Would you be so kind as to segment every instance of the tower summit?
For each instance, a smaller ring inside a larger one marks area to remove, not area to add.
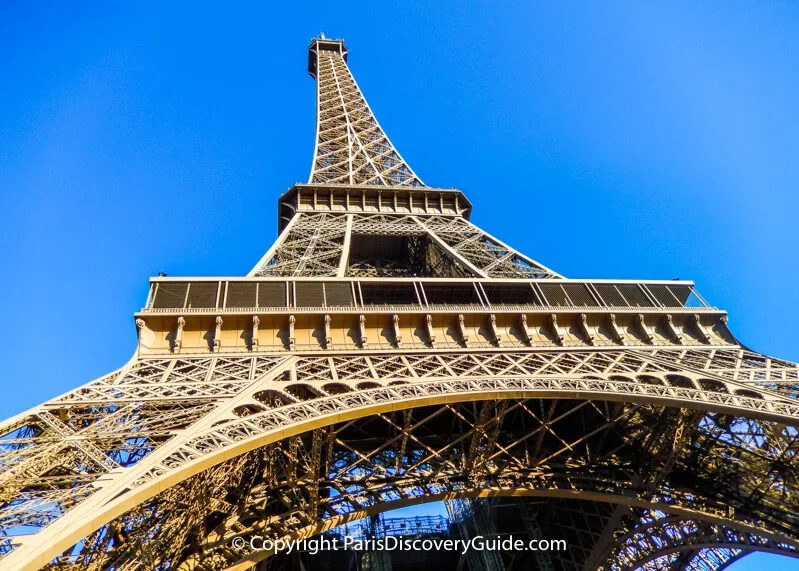
[[[317,84],[317,141],[308,184],[295,185],[279,197],[278,238],[245,277],[152,277],[145,306],[135,313],[136,345],[130,361],[117,370],[0,423],[0,566],[4,569],[235,569],[307,566],[307,552],[289,558],[250,548],[253,541],[308,538],[347,522],[427,501],[446,500],[459,538],[508,533],[531,540],[566,540],[567,551],[461,554],[458,568],[501,570],[508,566],[557,570],[718,569],[751,551],[799,554],[799,440],[798,365],[744,348],[728,329],[726,312],[705,302],[690,281],[567,279],[469,222],[472,205],[460,190],[426,187],[386,137],[350,72],[344,42],[320,37],[309,44],[309,69]],[[324,569],[353,568],[354,563],[325,554]],[[443,553],[432,553],[431,567],[448,568]],[[390,565],[388,555],[371,556],[364,560]],[[92,351],[91,342],[74,350]]]
[[[322,33],[319,38],[312,39],[308,51],[308,72],[316,81],[318,68],[317,59],[317,53],[319,49],[338,52],[346,64],[348,51],[344,45],[343,40],[331,40],[326,38]]]
[[[309,49],[309,72],[317,81],[317,126],[315,151],[309,184],[330,184],[404,186],[419,187],[424,185],[394,147],[380,126],[368,105],[347,65],[347,50],[342,40],[317,39],[312,40]]]

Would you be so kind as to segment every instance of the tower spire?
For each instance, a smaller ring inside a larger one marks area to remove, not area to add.
[[[347,50],[342,40],[329,40],[321,33],[319,38],[312,39],[309,49],[309,72],[317,81],[317,132],[315,149],[309,184],[326,184],[408,186],[420,187],[425,185],[401,156],[380,126],[359,88],[347,65]]]

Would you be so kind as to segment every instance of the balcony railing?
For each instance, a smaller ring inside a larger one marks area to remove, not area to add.
[[[161,313],[200,313],[213,311],[236,312],[282,312],[295,310],[344,311],[359,309],[373,309],[407,311],[436,309],[466,311],[494,308],[501,310],[554,311],[639,310],[666,309],[670,311],[712,309],[698,293],[691,282],[671,281],[625,281],[539,280],[504,282],[489,280],[389,280],[385,279],[313,280],[248,279],[234,278],[185,280],[170,278],[154,278],[144,312]]]

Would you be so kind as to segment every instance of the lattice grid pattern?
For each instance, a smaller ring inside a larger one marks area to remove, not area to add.
[[[365,516],[376,519],[383,510],[424,500],[446,500],[464,534],[499,530],[487,507],[508,496],[519,502],[519,525],[533,538],[546,530],[569,541],[570,551],[536,558],[539,569],[564,571],[654,569],[717,570],[754,549],[796,556],[799,545],[799,366],[736,346],[720,349],[706,331],[706,348],[681,346],[681,335],[665,346],[645,350],[601,343],[513,346],[481,342],[421,347],[396,343],[391,353],[363,337],[358,350],[326,347],[304,353],[292,337],[296,317],[288,315],[285,351],[255,344],[259,316],[292,308],[348,308],[386,304],[529,304],[554,308],[645,308],[664,318],[660,327],[670,329],[672,310],[679,308],[702,330],[701,316],[686,306],[711,310],[689,284],[571,283],[468,222],[471,206],[458,192],[428,189],[398,153],[377,122],[349,70],[343,42],[321,39],[312,41],[310,67],[317,80],[317,141],[308,192],[295,188],[296,203],[281,202],[281,236],[246,279],[156,281],[148,310],[178,313],[207,308],[246,315],[253,334],[251,347],[209,345],[210,355],[137,355],[124,367],[0,424],[0,565],[12,569],[241,569],[269,555],[235,549],[232,537],[302,538]],[[252,276],[338,278],[334,280],[250,280]],[[512,287],[486,280],[453,281],[457,277],[513,279]],[[500,556],[486,555],[481,562],[495,569],[503,564]],[[417,277],[385,284],[368,277]],[[212,321],[211,332],[220,333],[227,314]],[[180,335],[185,319],[177,317],[175,329],[159,332]],[[332,319],[318,312],[323,335]],[[520,281],[556,277],[546,284]],[[555,313],[547,316],[559,335]],[[642,310],[639,325],[649,335]]]
[[[317,139],[315,155],[309,183],[328,184],[365,184],[399,186],[425,186],[399,154],[379,125],[348,68],[338,43],[318,43],[314,53],[317,60]]]
[[[4,494],[16,502],[4,506],[0,521],[7,535],[21,529],[55,530],[66,513],[102,508],[118,480],[129,490],[147,487],[205,457],[222,454],[232,446],[339,411],[369,410],[384,403],[446,401],[458,395],[508,394],[508,400],[486,400],[476,408],[467,402],[399,415],[367,412],[354,425],[373,435],[381,423],[395,433],[378,438],[374,453],[347,439],[337,440],[327,428],[303,433],[202,472],[123,517],[152,525],[152,516],[177,524],[176,517],[219,518],[219,508],[232,517],[234,506],[207,484],[222,477],[235,482],[249,469],[260,466],[246,481],[259,483],[267,503],[293,496],[291,514],[270,520],[272,533],[308,533],[318,516],[297,517],[296,507],[309,500],[333,518],[418,493],[469,492],[474,484],[508,487],[533,485],[595,493],[629,495],[718,517],[739,493],[742,502],[735,511],[739,537],[760,538],[735,549],[761,548],[767,540],[791,552],[795,490],[791,458],[797,448],[797,430],[791,426],[799,416],[795,398],[750,380],[751,372],[766,369],[779,380],[795,375],[796,365],[744,351],[698,350],[627,350],[383,355],[222,357],[136,360],[119,371],[58,398],[2,427]],[[113,546],[105,527],[60,563],[86,558],[131,556],[129,544]],[[528,472],[527,457],[535,450],[540,463],[572,453],[590,454],[573,462],[600,462],[595,469],[564,473]],[[589,473],[630,468],[632,457],[647,461],[634,470],[651,475],[646,486],[634,477],[593,480]],[[191,498],[194,490],[206,505],[200,512],[165,509],[164,497]],[[442,414],[463,425],[455,434],[459,446],[447,445],[432,422]],[[693,478],[707,479],[707,490],[696,484],[687,496],[668,483],[689,467]],[[591,400],[516,400],[512,395],[536,393],[552,395],[580,394]],[[262,478],[285,478],[288,496],[273,496]],[[166,534],[172,548],[157,542],[139,546],[166,557],[179,538]],[[509,414],[526,418],[526,428],[508,432],[502,423]],[[602,437],[607,454],[586,446],[586,434]],[[397,461],[406,464],[400,489],[384,477],[394,478]],[[722,505],[714,498],[718,480],[730,483]],[[623,463],[617,455],[618,446],[640,448]],[[554,425],[581,427],[575,434],[551,433]],[[542,457],[541,442],[562,443]],[[7,551],[31,538],[7,539]],[[308,488],[308,470],[316,474],[317,489]],[[737,457],[745,470],[717,459]],[[322,487],[322,474],[328,474],[333,488]],[[365,474],[381,475],[372,486]],[[594,541],[588,534],[583,557]],[[134,561],[148,560],[138,550]],[[675,414],[682,406],[694,413]],[[264,454],[274,464],[262,465]],[[755,505],[743,497],[763,500]],[[729,376],[732,367],[740,380]]]

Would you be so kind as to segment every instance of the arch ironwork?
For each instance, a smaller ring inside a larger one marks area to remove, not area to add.
[[[727,313],[706,303],[690,281],[568,280],[469,222],[471,204],[460,190],[426,187],[380,128],[350,72],[343,41],[317,37],[310,45],[309,70],[317,81],[317,141],[309,184],[296,184],[278,199],[279,237],[247,276],[239,278],[153,278],[145,306],[134,315],[138,342],[134,356],[122,368],[0,423],[0,566],[16,569],[247,569],[270,554],[236,549],[232,537],[305,538],[350,521],[419,502],[508,498],[536,502],[537,509],[520,508],[518,525],[539,536],[542,529],[569,539],[573,549],[546,559],[547,569],[720,569],[753,549],[794,556],[799,545],[799,365],[744,348],[727,327]]]

